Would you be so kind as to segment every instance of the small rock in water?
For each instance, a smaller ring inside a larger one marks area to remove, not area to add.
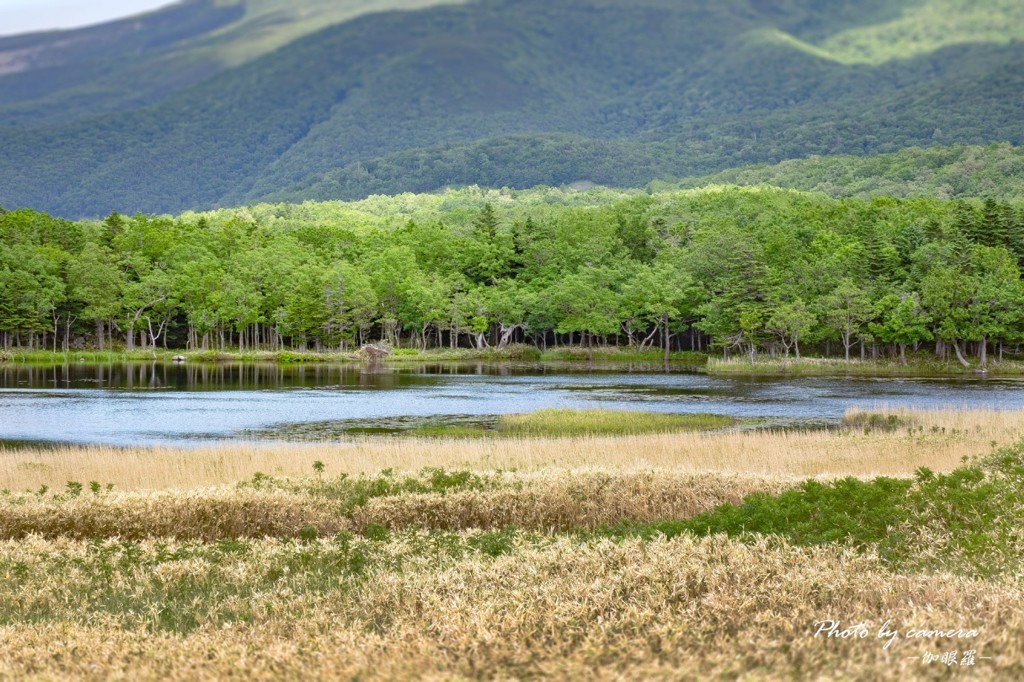
[[[179,355],[177,355],[172,358],[172,362],[177,363],[183,363],[187,361],[186,357]]]

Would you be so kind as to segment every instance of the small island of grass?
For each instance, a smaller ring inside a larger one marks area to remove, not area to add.
[[[492,427],[456,425],[423,425],[407,431],[405,435],[427,437],[472,438],[502,437],[509,438],[541,438],[595,436],[622,436],[654,433],[685,432],[725,428],[736,424],[736,420],[729,417],[706,414],[667,414],[631,411],[597,410],[544,409],[533,413],[501,415]]]

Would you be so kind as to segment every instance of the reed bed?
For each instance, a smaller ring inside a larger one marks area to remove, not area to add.
[[[322,461],[329,475],[370,473],[389,468],[412,472],[428,466],[479,471],[511,470],[530,471],[600,468],[619,470],[665,470],[678,472],[737,474],[781,478],[835,476],[909,476],[921,466],[944,472],[959,466],[963,458],[981,454],[998,445],[1009,444],[1024,435],[1024,412],[991,410],[943,410],[906,412],[882,410],[878,414],[893,415],[908,422],[895,430],[858,424],[839,430],[746,430],[605,437],[479,439],[379,438],[330,443],[268,445],[252,443],[229,443],[191,449],[91,447],[59,447],[40,449],[0,449],[0,489],[21,491],[40,487],[63,488],[68,481],[109,483],[119,490],[191,489],[233,483],[260,472],[275,476],[309,476],[313,462]],[[855,422],[855,412],[846,416]]]
[[[515,528],[552,533],[594,529],[627,521],[645,523],[668,518],[689,518],[723,504],[737,504],[752,493],[777,493],[793,484],[774,479],[739,476],[676,474],[665,472],[632,472],[585,471],[525,477],[505,477],[506,485],[492,489],[380,497],[369,500],[352,514],[353,528],[361,532],[374,525],[396,530],[408,528],[446,530]]]
[[[450,475],[453,481],[434,486],[430,473],[406,477],[382,476],[334,479],[275,480],[263,477],[235,486],[192,491],[116,493],[9,494],[0,498],[0,539],[19,539],[31,536],[99,540],[114,538],[137,540],[160,537],[201,541],[270,537],[283,538],[324,537],[347,531],[362,533],[373,527],[393,529],[501,529],[509,527],[544,532],[593,529],[626,521],[649,522],[667,518],[687,518],[727,503],[737,503],[753,492],[776,493],[787,487],[783,482],[752,477],[674,474],[662,472],[613,472],[595,471],[527,475],[504,474],[483,478]]]
[[[277,491],[215,490],[141,494],[122,494],[67,498],[11,496],[0,498],[0,538],[19,539],[32,535],[86,539],[121,538],[131,540],[156,537],[211,541],[229,538],[254,537],[298,537],[312,529],[318,534],[335,533],[351,526],[347,521],[322,500]]]

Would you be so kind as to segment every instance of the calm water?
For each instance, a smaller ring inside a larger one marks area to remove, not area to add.
[[[425,421],[484,421],[497,415],[553,407],[585,409],[597,408],[685,413],[709,413],[821,424],[837,421],[849,407],[970,407],[1024,409],[1024,381],[995,379],[721,378],[682,373],[564,370],[526,366],[437,366],[369,371],[358,367],[239,365],[186,365],[138,364],[41,368],[0,366],[0,441],[122,444],[191,444],[221,439],[308,439],[337,438],[353,432],[395,431]]]

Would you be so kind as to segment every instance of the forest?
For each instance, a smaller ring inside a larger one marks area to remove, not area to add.
[[[1014,201],[1024,199],[1024,149],[1003,143],[984,146],[965,146],[910,148],[891,154],[857,157],[835,155],[793,159],[773,165],[744,166],[710,176],[672,181],[656,181],[650,184],[651,190],[694,189],[710,185],[771,186],[826,194],[834,198],[917,197],[935,197],[945,199],[975,198]]]
[[[930,199],[837,199],[789,190],[724,186],[653,193],[599,189],[577,191],[542,188],[526,191],[468,189],[429,195],[380,196],[349,203],[272,204],[171,217],[113,214],[101,221],[71,221],[24,209],[0,213],[0,342],[4,348],[45,350],[174,348],[223,351],[344,350],[379,341],[397,348],[503,348],[512,344],[618,346],[644,351],[700,350],[753,359],[763,354],[786,358],[812,353],[844,358],[885,357],[905,363],[908,351],[928,348],[944,360],[983,366],[1024,342],[1024,206],[1011,203]]]

